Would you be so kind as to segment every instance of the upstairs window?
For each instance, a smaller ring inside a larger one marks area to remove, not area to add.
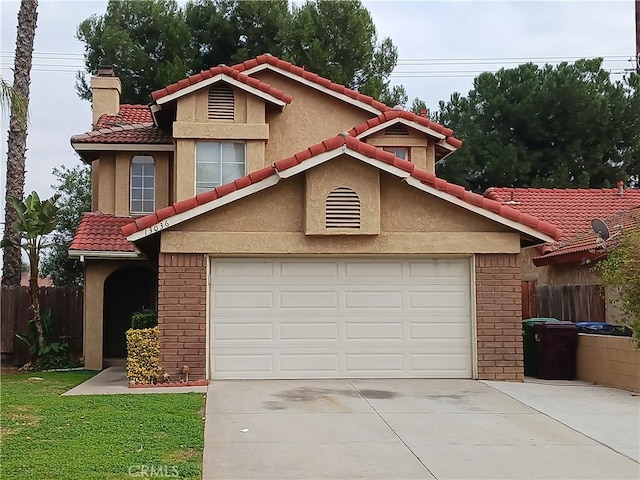
[[[358,194],[352,189],[343,186],[337,188],[330,192],[326,199],[325,206],[325,227],[328,229],[349,229],[360,230],[361,204]]]
[[[230,182],[245,175],[245,143],[235,142],[215,142],[201,141],[196,143],[196,194],[210,190],[216,187]]]
[[[234,121],[234,94],[233,89],[229,84],[220,83],[210,87],[208,94],[208,119],[213,120],[219,120]]]
[[[155,211],[155,165],[153,157],[149,156],[134,156],[131,163],[130,178],[131,191],[130,198],[130,207],[131,213],[136,214],[151,213]]]
[[[406,148],[394,147],[383,147],[383,150],[391,153],[397,157],[404,160],[409,160],[408,155],[408,149]]]

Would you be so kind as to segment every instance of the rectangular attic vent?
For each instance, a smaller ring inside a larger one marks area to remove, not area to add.
[[[409,134],[407,127],[399,123],[398,123],[391,125],[385,129],[384,134],[385,135],[408,136]]]
[[[325,210],[325,217],[326,221],[325,225],[327,229],[360,229],[361,208],[360,201],[357,193],[348,187],[338,187],[328,194],[326,199]]]
[[[224,84],[218,84],[210,87],[208,94],[208,119],[213,120],[217,120],[234,121],[234,96],[233,89],[230,85]]]

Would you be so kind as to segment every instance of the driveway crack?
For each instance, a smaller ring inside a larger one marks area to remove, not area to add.
[[[379,412],[376,409],[371,403],[349,379],[347,382],[355,391],[370,407],[380,419],[390,430],[402,443],[411,453],[429,474],[436,480],[439,480],[435,475],[427,466],[421,459],[413,450]]]

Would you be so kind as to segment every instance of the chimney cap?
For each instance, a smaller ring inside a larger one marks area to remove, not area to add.
[[[117,75],[115,75],[114,66],[112,65],[99,65],[97,71],[97,76],[102,77],[113,77]]]

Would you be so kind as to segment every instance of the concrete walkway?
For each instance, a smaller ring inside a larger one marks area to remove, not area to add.
[[[547,386],[517,389],[523,385],[463,380],[318,380],[314,381],[216,381],[209,385],[207,393],[203,479],[260,479],[373,478],[480,479],[640,479],[640,466],[634,459],[632,438],[640,419],[638,398],[624,392],[605,394],[603,388],[583,385]],[[587,435],[575,429],[590,423],[573,419],[574,428],[541,412],[546,404],[563,403],[567,415],[592,415],[590,410],[575,410],[575,404],[590,405],[598,399],[609,404],[609,411],[625,415],[616,427],[622,443],[611,448],[603,443],[607,435],[600,436],[592,429]],[[537,402],[533,408],[522,402]]]
[[[536,410],[636,461],[640,463],[640,394],[581,382],[551,381],[529,379],[524,383],[498,382],[483,382]]]
[[[84,395],[134,394],[171,393],[185,393],[196,392],[203,393],[207,391],[207,386],[177,387],[147,388],[129,388],[126,376],[126,369],[123,367],[109,367],[83,383],[62,394],[63,396]]]

